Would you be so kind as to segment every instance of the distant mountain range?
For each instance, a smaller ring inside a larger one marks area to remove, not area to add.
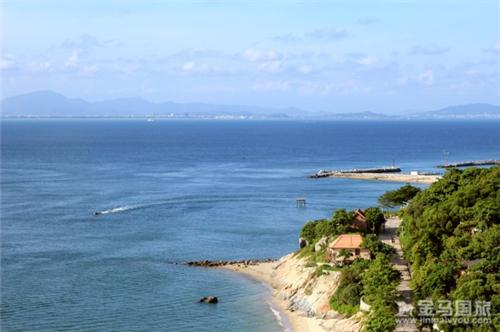
[[[451,106],[439,110],[392,116],[373,112],[347,113],[314,113],[295,108],[276,109],[253,106],[231,105],[219,105],[199,103],[176,103],[172,102],[154,103],[141,98],[124,98],[93,102],[89,102],[82,99],[68,98],[60,94],[50,91],[39,91],[6,98],[1,103],[1,117],[18,118],[73,117],[134,117],[191,118],[234,119],[275,119],[298,118],[313,118],[347,120],[422,119],[500,119],[500,106],[485,104],[474,104]]]
[[[404,117],[409,118],[442,119],[474,119],[472,118],[481,119],[500,119],[500,106],[493,105],[484,103],[477,103],[473,104],[459,105],[450,106],[437,110],[410,114]]]

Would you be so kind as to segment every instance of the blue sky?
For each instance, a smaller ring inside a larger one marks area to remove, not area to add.
[[[390,113],[433,109],[452,104],[483,102],[500,104],[500,1],[165,1],[18,1],[2,1],[1,52],[2,97],[38,90],[53,90],[71,97],[79,97],[90,100],[138,96],[154,101],[201,102],[225,104],[249,104],[273,107],[297,107],[315,111],[345,112],[370,111]]]

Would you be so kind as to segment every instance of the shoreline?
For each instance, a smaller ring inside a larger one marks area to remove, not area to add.
[[[421,174],[417,175],[396,173],[333,173],[325,177],[330,177],[345,178],[361,180],[375,180],[382,181],[416,183],[431,184],[438,181],[442,177],[439,175],[427,175]]]
[[[276,293],[277,289],[274,281],[273,274],[275,267],[280,263],[276,262],[262,262],[250,265],[230,264],[218,266],[216,267],[253,280],[262,283],[269,291],[269,304],[271,311],[273,308],[278,311],[281,318],[277,318],[278,322],[283,328],[284,331],[301,332],[321,332],[328,331],[320,325],[321,319],[313,317],[309,317],[297,311],[293,311],[289,310],[287,302],[281,299],[277,298]],[[277,315],[273,312],[276,317]]]

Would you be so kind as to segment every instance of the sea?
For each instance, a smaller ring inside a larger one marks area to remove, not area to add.
[[[309,220],[329,217],[336,208],[357,209],[376,205],[378,196],[403,184],[396,183],[330,178],[310,180],[307,176],[321,169],[345,169],[396,165],[407,171],[440,172],[435,166],[444,162],[500,158],[500,121],[223,121],[195,120],[67,120],[3,120],[1,126],[1,331],[283,331],[286,327],[281,316],[269,304],[269,288],[256,281],[228,271],[185,266],[183,262],[195,260],[226,260],[278,258],[297,249],[299,230]],[[209,295],[219,297],[217,305],[199,304],[198,298]],[[295,206],[298,197],[306,198],[306,207]]]

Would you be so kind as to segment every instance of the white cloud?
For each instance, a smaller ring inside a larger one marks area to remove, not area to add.
[[[84,75],[93,75],[97,70],[97,65],[93,64],[88,64],[90,65],[82,65],[80,69],[80,73]]]
[[[72,49],[69,56],[66,61],[65,64],[66,67],[71,68],[77,67],[80,61],[80,51],[77,49]]]
[[[30,68],[35,71],[51,71],[53,68],[53,64],[51,61],[47,61],[44,60],[40,61],[32,61],[30,64]]]
[[[402,76],[397,80],[397,84],[400,86],[406,86],[411,84],[415,84],[429,86],[434,84],[435,82],[435,75],[434,71],[430,70],[426,70],[416,75],[412,75],[408,76],[409,75]]]
[[[273,38],[271,38],[275,41],[282,42],[286,43],[299,42],[303,41],[303,38],[300,36],[294,33],[290,33],[292,32],[282,35],[276,36]]]
[[[399,77],[397,81],[397,85],[402,86],[407,86],[412,84],[416,84],[426,86],[430,86],[434,84],[435,84],[435,72],[432,70],[428,69],[415,75],[406,75]]]
[[[97,65],[89,63],[82,61],[81,56],[81,51],[78,49],[72,49],[69,56],[66,60],[64,67],[67,69],[76,71],[82,75],[86,76],[93,75],[97,70]]]
[[[321,28],[323,29],[318,29],[310,31],[306,33],[305,32],[305,37],[307,37],[311,39],[322,41],[334,41],[346,38],[348,35],[346,31],[344,30],[337,29],[333,28]]]
[[[364,56],[355,61],[360,65],[369,67],[377,64],[378,63],[378,59],[376,57],[370,56]]]
[[[186,62],[181,66],[181,70],[185,72],[192,72],[190,73],[196,72],[200,73],[201,72],[207,72],[212,71],[215,69],[214,68],[206,64],[202,64],[194,62]]]
[[[249,48],[244,51],[243,56],[247,61],[251,62],[266,61],[270,61],[279,59],[280,57],[278,53],[272,50],[265,51],[252,48]]]
[[[95,37],[90,35],[84,34],[75,39],[66,39],[61,45],[62,48],[69,49],[73,49],[77,48],[80,49],[87,50],[95,48],[99,48],[111,45],[117,45],[118,43],[113,40],[101,40]]]
[[[440,55],[446,53],[450,50],[448,47],[436,45],[437,44],[432,44],[428,45],[419,45],[412,48],[409,53],[411,55],[428,55],[426,56],[435,55]]]
[[[289,90],[291,86],[291,83],[287,81],[266,81],[264,82],[260,82],[254,85],[253,89],[260,91],[279,91],[281,92]]]
[[[262,63],[257,67],[261,70],[266,71],[274,73],[280,72],[283,70],[283,66],[281,61],[270,61],[268,62],[264,62]]]
[[[311,72],[312,72],[313,68],[309,65],[305,64],[303,65],[301,65],[297,68],[298,72],[299,72],[303,74],[307,74]]]
[[[12,56],[3,56],[1,57],[0,58],[0,70],[6,70],[14,68],[16,63],[15,62]]]
[[[363,18],[358,19],[358,21],[356,22],[362,25],[370,25],[378,22],[378,20],[373,18],[367,17]]]
[[[497,42],[491,47],[485,49],[484,51],[490,53],[496,54],[500,54],[500,42]]]
[[[434,84],[435,80],[434,76],[434,72],[431,70],[427,70],[417,75],[416,80],[419,84],[426,85],[430,85]]]

